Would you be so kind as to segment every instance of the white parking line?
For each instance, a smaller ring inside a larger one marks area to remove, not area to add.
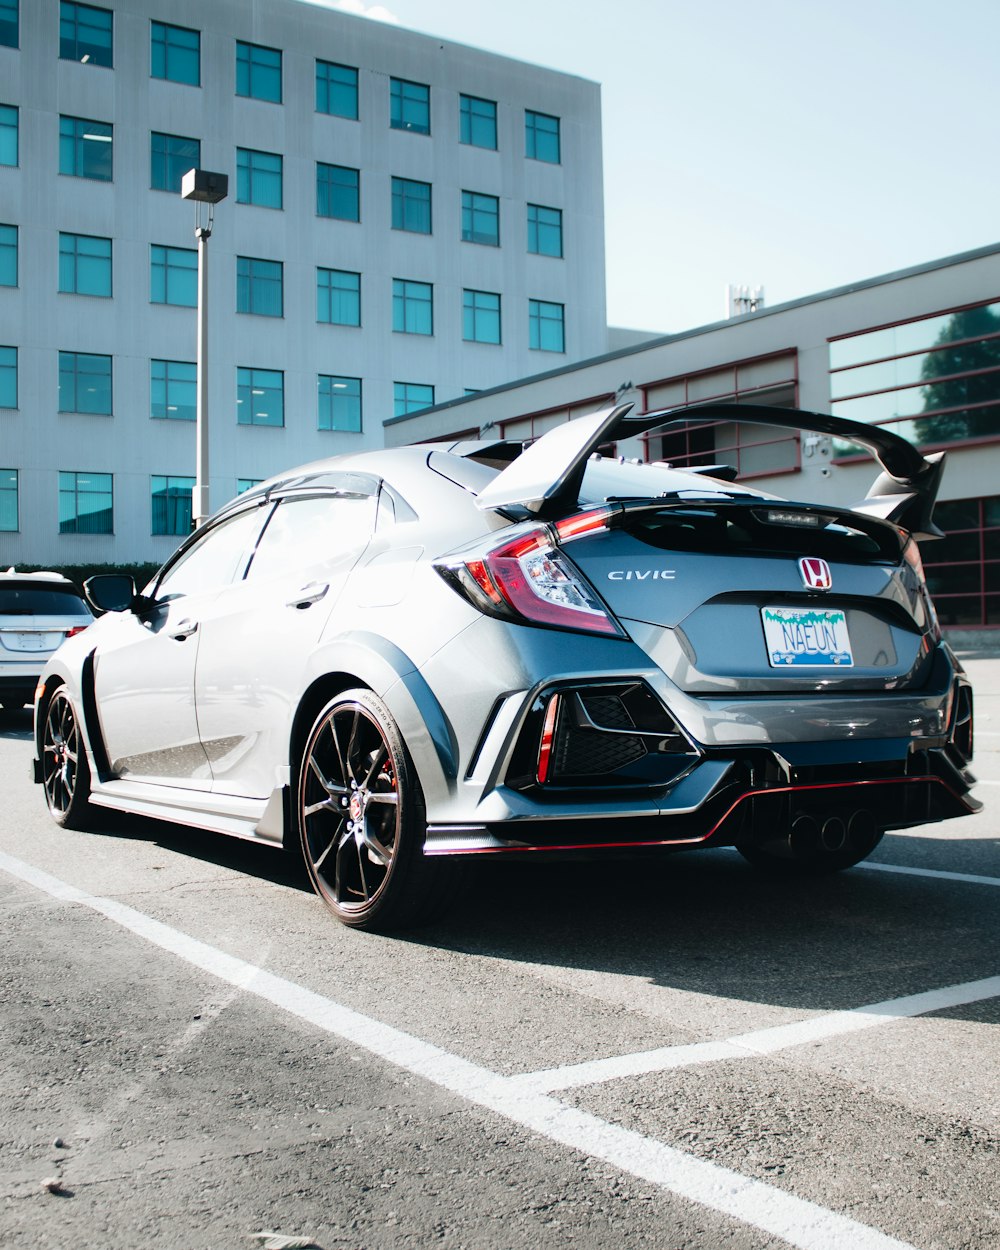
[[[734,1036],[721,1041],[661,1048],[525,1074],[512,1078],[523,1088],[546,1093],[724,1059],[750,1058],[919,1015],[1000,996],[1000,975],[861,1007],[812,1017],[788,1024]]]
[[[951,871],[893,865],[870,861],[866,861],[855,865],[856,868],[873,871],[940,879],[962,883],[1000,887],[1000,877],[959,873]]]
[[[93,896],[1,851],[0,870],[60,900],[90,908],[131,932],[208,973],[459,1096],[552,1140],[655,1184],[684,1199],[697,1202],[805,1250],[912,1250],[913,1246],[808,1201],[579,1110],[406,1033],[386,1025],[215,948],[114,900]]]

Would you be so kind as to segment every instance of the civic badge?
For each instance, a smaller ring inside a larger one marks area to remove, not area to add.
[[[816,590],[829,590],[832,586],[832,575],[829,565],[824,559],[813,557],[804,557],[799,560],[799,568],[805,588]]]

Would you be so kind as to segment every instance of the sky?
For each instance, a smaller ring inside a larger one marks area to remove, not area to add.
[[[1000,0],[630,0],[388,0],[384,6],[361,0],[325,0],[331,6],[597,81],[602,87],[608,323],[669,333],[717,321],[725,315],[727,283],[762,286],[769,306],[1000,241],[1000,113],[997,97]]]

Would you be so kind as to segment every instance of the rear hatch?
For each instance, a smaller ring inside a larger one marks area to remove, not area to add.
[[[567,552],[627,631],[676,684],[691,692],[749,692],[809,690],[899,689],[921,681],[929,650],[925,637],[930,624],[920,578],[907,561],[904,536],[892,525],[848,512],[749,496],[688,492],[686,499],[626,503],[605,529],[584,533],[567,544]]]
[[[70,587],[48,586],[27,580],[4,579],[0,584],[0,662],[25,662],[37,659],[42,662],[72,633],[88,626],[94,618],[83,601]]]

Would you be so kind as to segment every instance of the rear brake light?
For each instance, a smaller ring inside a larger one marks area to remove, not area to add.
[[[440,574],[479,610],[498,617],[551,627],[622,637],[623,633],[589,582],[563,551],[548,528],[537,525],[488,550],[477,549],[474,555],[435,564]],[[570,539],[603,528],[608,510],[604,509],[562,522],[555,529],[560,538],[564,526]]]
[[[84,631],[88,626],[84,625],[72,627],[65,631],[66,640]]]

